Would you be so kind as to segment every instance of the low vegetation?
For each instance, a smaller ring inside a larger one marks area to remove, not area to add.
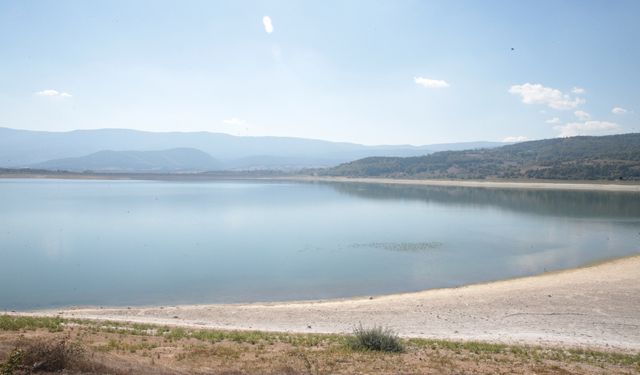
[[[353,336],[349,338],[348,342],[351,349],[358,350],[367,350],[387,352],[404,352],[404,347],[399,337],[390,328],[379,327],[365,328],[361,325],[354,330]]]
[[[24,316],[4,315],[0,315],[0,331],[16,331],[23,330],[46,329],[53,332],[62,330],[63,323],[63,319],[58,317],[34,317]]]
[[[632,374],[640,372],[640,354],[494,344],[490,343],[398,338],[393,332],[382,327],[366,328],[358,327],[353,335],[291,334],[272,332],[204,330],[143,324],[39,317],[0,316],[0,374],[50,373],[61,371],[72,374],[213,374],[371,374],[375,373],[432,374],[493,374],[497,373],[522,374]]]
[[[39,340],[18,342],[15,349],[10,352],[8,360],[0,366],[3,375],[8,375],[23,372],[57,372],[65,370],[92,371],[103,370],[104,366],[101,365],[97,366],[93,364],[86,358],[84,349],[80,344],[70,342],[65,338],[57,340]]]
[[[496,148],[459,151],[445,151],[417,157],[369,157],[315,172],[321,175],[359,177],[420,178],[481,179],[542,179],[565,180],[640,180],[640,133],[593,137],[585,136],[524,142]]]

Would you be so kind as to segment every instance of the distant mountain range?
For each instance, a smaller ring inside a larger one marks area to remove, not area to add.
[[[468,179],[504,178],[574,179],[579,180],[640,180],[640,133],[593,137],[585,136],[566,138],[559,138],[525,142],[488,149],[437,152],[429,155],[416,157],[370,157],[342,164],[336,167],[318,171],[317,174],[336,176],[368,177],[417,178],[445,178]]]
[[[65,132],[32,131],[0,128],[0,168],[36,168],[56,170],[130,172],[160,171],[165,172],[189,172],[215,170],[247,170],[268,169],[291,170],[306,168],[329,167],[342,163],[370,156],[396,156],[400,157],[424,155],[443,150],[459,150],[495,147],[506,144],[499,142],[474,142],[427,145],[423,146],[395,145],[368,146],[359,144],[286,137],[242,137],[219,133],[199,132],[171,132],[167,133],[117,129],[80,130]]]
[[[156,151],[114,151],[108,150],[96,152],[86,156],[57,159],[35,164],[33,168],[49,170],[82,171],[88,170],[96,172],[160,172],[164,173],[177,172],[195,172],[217,170],[221,170],[221,164],[208,154],[196,149],[188,148],[177,148],[168,150]]]

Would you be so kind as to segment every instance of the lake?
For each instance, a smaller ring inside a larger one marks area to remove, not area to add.
[[[340,183],[237,181],[191,182],[5,179],[0,182],[0,309],[27,309],[79,305],[158,305],[312,299],[375,295],[454,286],[542,273],[640,252],[640,194],[634,193],[523,190]]]

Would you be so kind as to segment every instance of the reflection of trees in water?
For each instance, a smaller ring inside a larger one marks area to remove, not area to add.
[[[546,215],[580,217],[613,217],[636,218],[640,220],[640,193],[618,192],[579,191],[559,190],[505,189],[482,188],[379,184],[341,182],[318,182],[332,187],[341,193],[364,198],[386,200],[398,199],[405,200],[414,200],[438,204],[483,207],[492,206],[512,210]]]

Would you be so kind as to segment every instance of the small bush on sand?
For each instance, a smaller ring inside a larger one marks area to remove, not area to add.
[[[8,359],[4,363],[0,363],[0,375],[13,375],[15,371],[16,371],[20,368],[24,354],[22,350],[17,348],[11,352]]]
[[[44,371],[53,372],[71,368],[74,364],[79,362],[84,355],[84,351],[79,345],[73,344],[64,339],[61,340],[48,342],[44,341],[38,341],[33,343],[25,348],[23,360],[24,364],[29,365],[33,371]]]
[[[48,341],[40,340],[29,342],[22,342],[10,355],[7,361],[0,365],[0,375],[11,374],[18,370],[25,372],[55,372],[77,368],[79,363],[83,363],[84,351],[79,345],[70,343],[65,339],[57,341]]]
[[[351,349],[358,350],[365,350],[389,352],[404,352],[404,347],[400,339],[395,332],[388,328],[379,327],[375,326],[371,328],[365,328],[361,325],[354,329],[353,336],[348,339],[348,344]]]

